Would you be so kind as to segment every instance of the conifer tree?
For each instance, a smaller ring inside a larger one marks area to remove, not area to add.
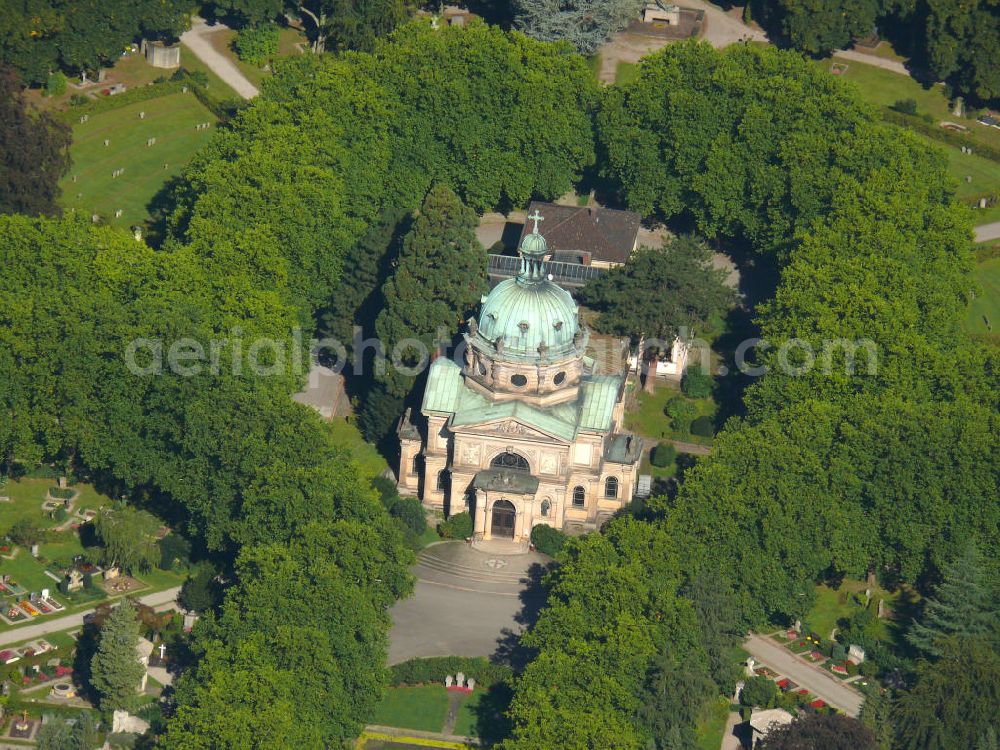
[[[970,543],[958,557],[944,568],[942,581],[935,591],[934,596],[927,599],[921,617],[913,622],[906,639],[924,655],[931,659],[941,656],[940,640],[952,635],[967,636],[983,635],[990,631],[991,615],[991,594],[983,575],[983,562],[981,554],[974,543]]]
[[[101,630],[98,648],[91,663],[91,684],[100,696],[101,711],[135,710],[139,695],[138,691],[144,672],[144,667],[139,661],[137,653],[140,631],[135,605],[127,598],[110,613]]]
[[[389,360],[388,366],[379,377],[391,395],[405,396],[413,386],[415,375],[403,372],[392,364],[393,350],[407,339],[420,341],[431,356],[439,348],[441,337],[450,340],[487,290],[486,271],[487,258],[485,250],[476,237],[477,218],[475,212],[464,205],[450,189],[439,185],[430,190],[411,229],[404,238],[395,272],[383,287],[385,305],[376,322],[376,331]],[[398,349],[398,361],[408,368],[415,368],[420,362],[419,353],[412,347]]]

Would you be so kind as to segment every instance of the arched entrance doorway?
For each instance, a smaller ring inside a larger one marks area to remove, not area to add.
[[[502,499],[497,501],[493,504],[492,515],[491,536],[495,538],[508,538],[513,539],[514,533],[516,511],[512,503],[507,500]]]

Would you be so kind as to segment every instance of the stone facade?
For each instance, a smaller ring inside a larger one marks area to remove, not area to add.
[[[467,348],[463,365],[440,358],[431,367],[420,415],[405,414],[399,429],[401,456],[398,478],[401,491],[418,495],[426,506],[450,514],[468,510],[473,515],[475,538],[526,540],[535,525],[544,524],[571,531],[597,528],[633,498],[642,446],[639,439],[623,431],[625,373],[600,375],[584,355],[588,335],[568,294],[546,279],[540,260],[535,267],[527,262],[521,276],[498,286],[484,301],[483,318],[492,314],[485,337],[480,323],[470,319],[465,337]],[[532,248],[522,245],[522,257],[534,263],[546,247],[536,230]],[[541,344],[535,344],[538,330],[545,330]],[[529,330],[536,338],[525,344]]]

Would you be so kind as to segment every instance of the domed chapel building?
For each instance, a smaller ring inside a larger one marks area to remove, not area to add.
[[[543,524],[570,531],[596,528],[632,499],[642,450],[641,439],[623,430],[625,372],[601,375],[586,354],[589,333],[569,292],[552,281],[546,272],[547,245],[537,226],[544,219],[535,211],[533,231],[522,239],[518,277],[504,280],[483,298],[478,321],[470,317],[465,334],[465,368],[445,356],[432,363],[421,407],[422,420],[408,413],[400,423],[401,460],[398,474],[401,491],[419,494],[425,506],[451,514],[467,510],[473,515],[475,539],[527,540],[534,525]]]

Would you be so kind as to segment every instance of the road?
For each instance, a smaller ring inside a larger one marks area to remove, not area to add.
[[[243,99],[250,99],[258,95],[259,91],[240,71],[230,60],[213,48],[208,38],[211,34],[227,29],[225,25],[217,23],[213,26],[208,26],[203,19],[196,19],[192,24],[192,28],[181,35],[181,42],[227,84],[235,90]]]
[[[979,243],[994,240],[1000,239],[1000,222],[993,222],[993,223],[982,225],[975,228],[975,241]]]
[[[94,610],[92,609],[53,619],[44,619],[34,624],[16,628],[0,633],[0,646],[5,646],[45,636],[47,634],[82,626],[85,616]],[[149,594],[138,598],[139,602],[157,609],[165,609],[173,606],[180,591],[180,587],[174,587],[162,591]]]
[[[805,661],[767,637],[753,634],[745,641],[744,648],[757,660],[806,689],[832,706],[852,716],[859,714],[863,700],[862,695],[830,673],[815,665]]]

